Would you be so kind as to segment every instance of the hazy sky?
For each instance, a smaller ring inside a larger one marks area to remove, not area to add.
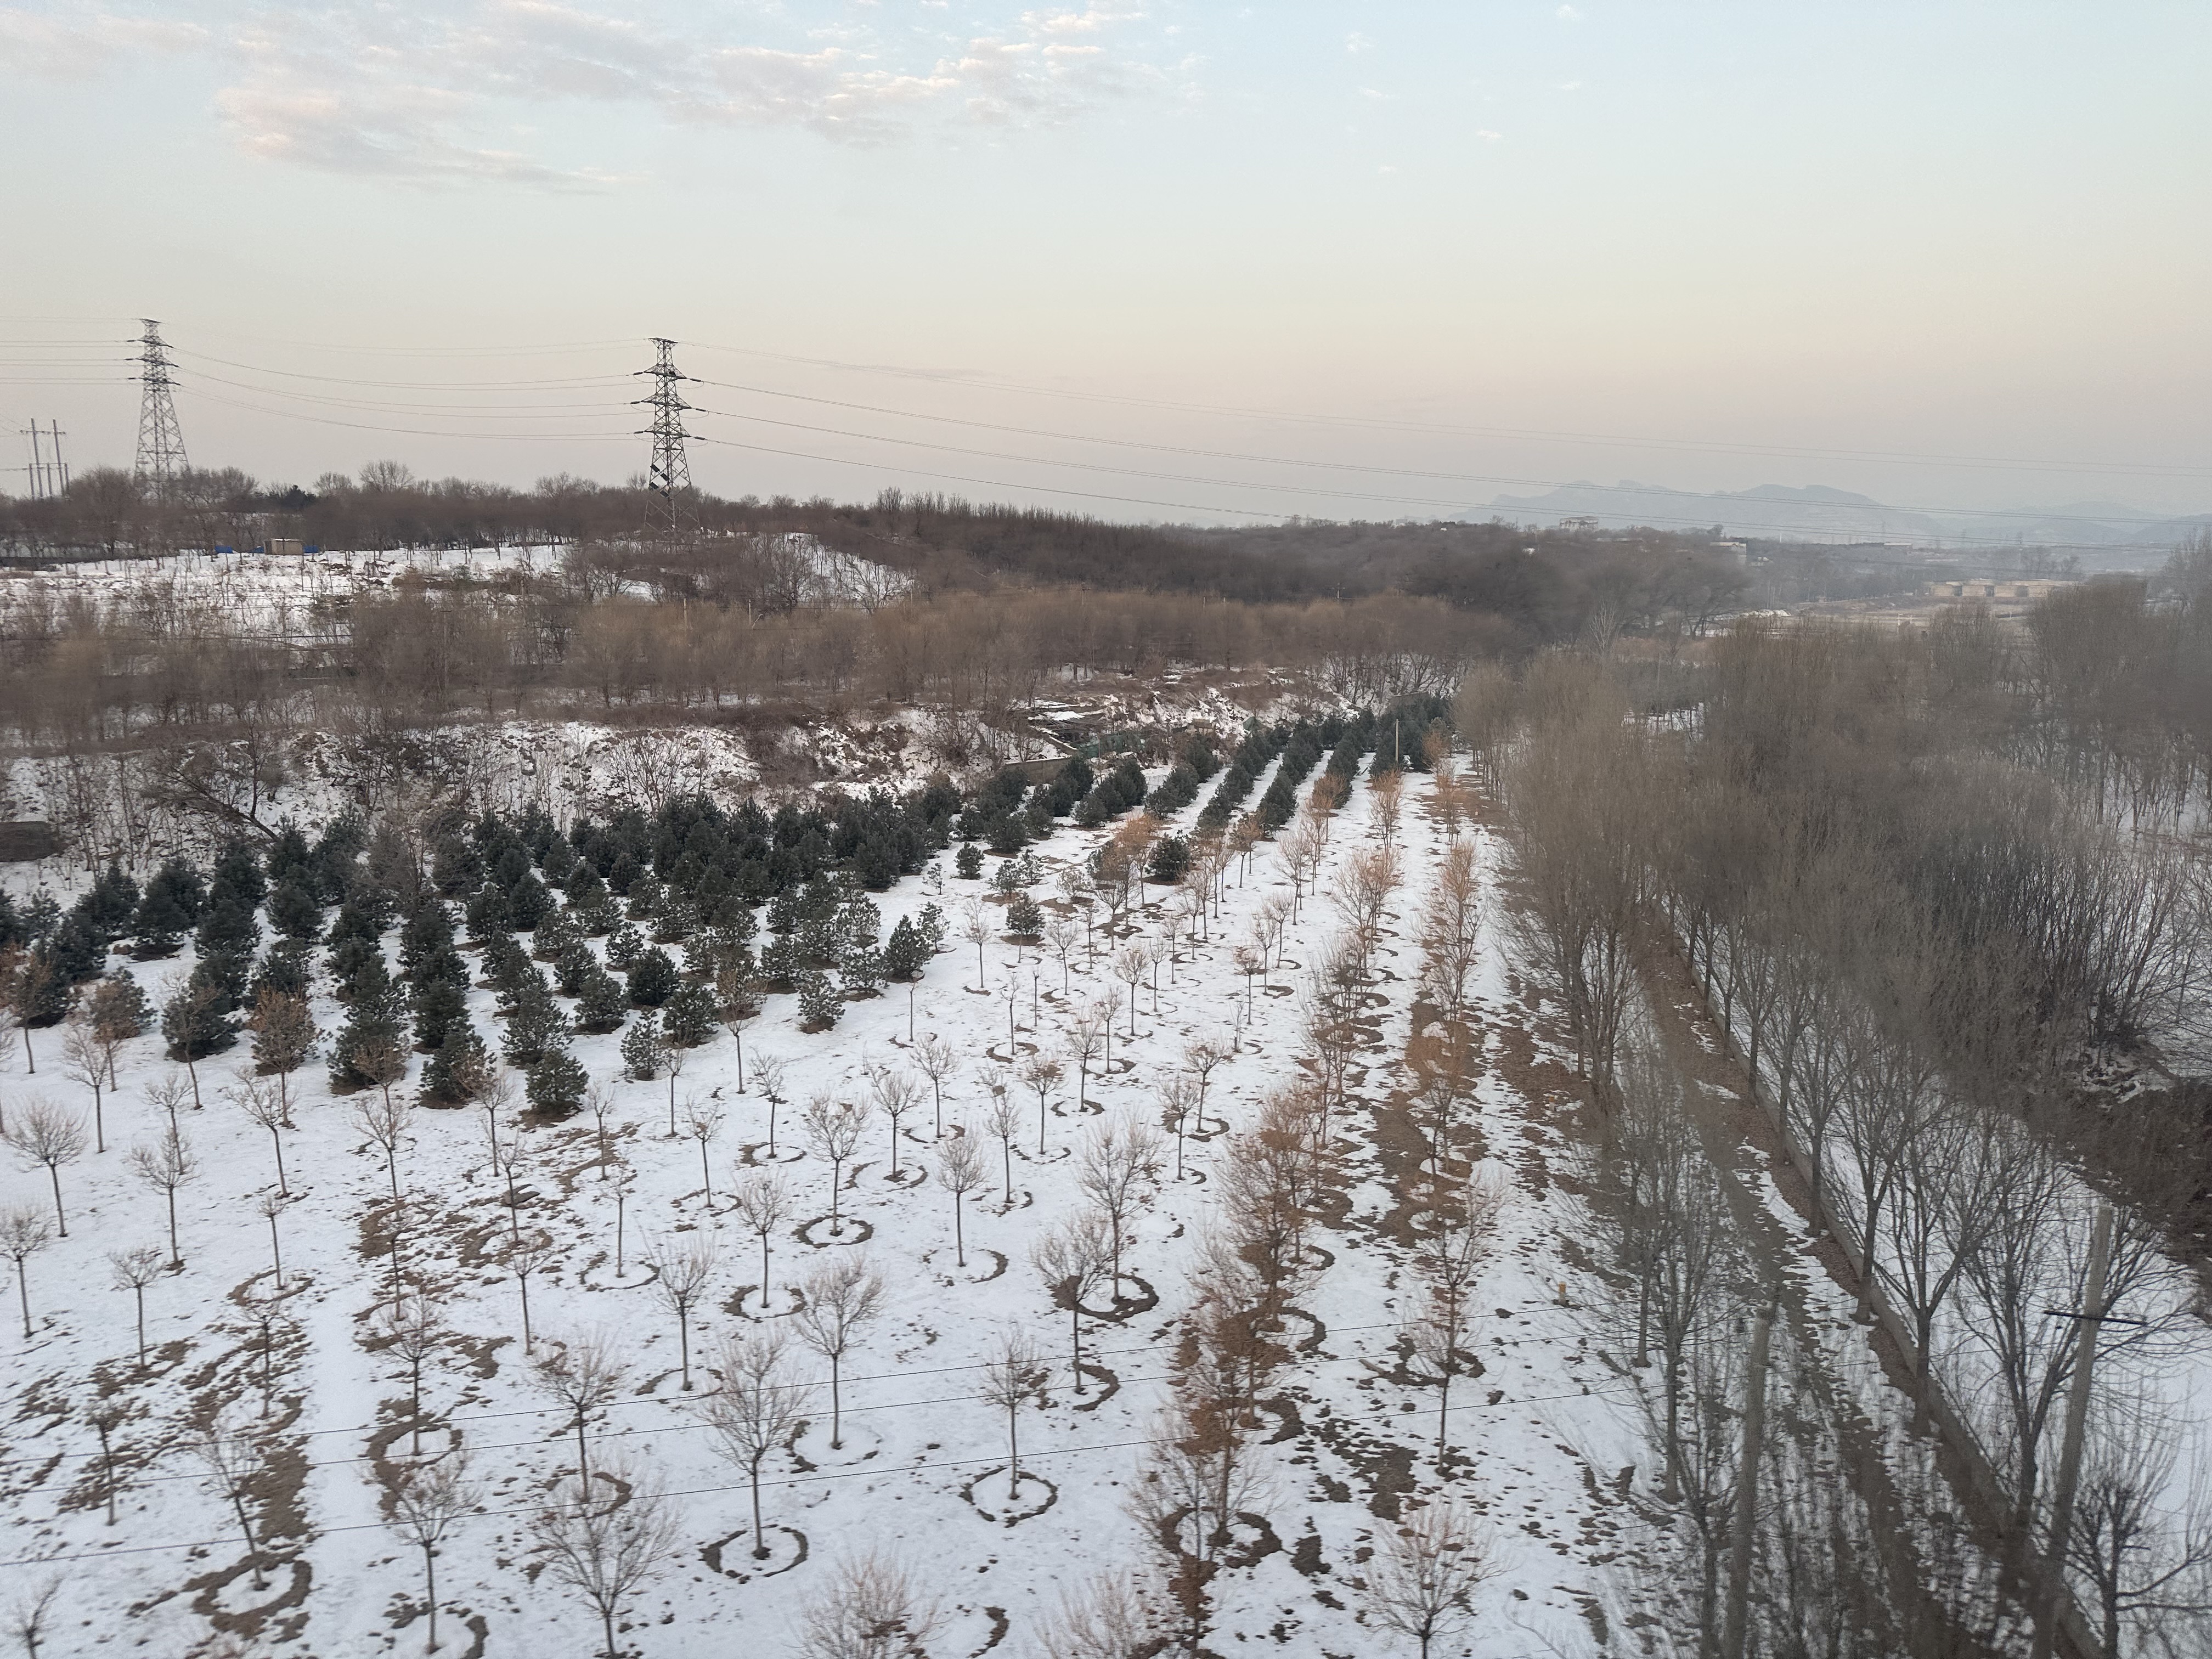
[[[520,482],[561,469],[614,480],[643,465],[633,381],[650,334],[677,337],[694,386],[695,476],[726,493],[870,495],[886,483],[1039,501],[1118,516],[1432,516],[1570,478],[1638,479],[1699,489],[1822,482],[1907,506],[2120,499],[2178,512],[2212,508],[2211,6],[2102,3],[1199,3],[1186,0],[1067,9],[980,0],[626,5],[617,0],[77,5],[0,7],[0,130],[6,155],[0,398],[12,465],[27,418],[58,416],[76,462],[130,461],[137,394],[113,359],[134,316],[157,315],[179,353],[179,409],[192,460],[302,482],[374,459]]]

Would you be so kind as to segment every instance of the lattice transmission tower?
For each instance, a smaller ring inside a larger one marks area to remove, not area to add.
[[[656,337],[651,342],[658,350],[656,365],[638,374],[652,376],[655,385],[650,395],[637,401],[652,410],[651,424],[644,432],[651,440],[646,529],[649,532],[672,538],[696,523],[696,512],[684,442],[692,435],[685,430],[682,416],[690,407],[678,388],[686,378],[673,363],[674,341]]]
[[[189,465],[173,398],[173,369],[155,319],[144,319],[139,358],[142,400],[135,471],[138,477],[167,484],[185,471]]]

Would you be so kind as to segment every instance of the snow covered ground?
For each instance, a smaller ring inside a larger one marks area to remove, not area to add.
[[[1008,943],[949,943],[917,988],[853,1004],[835,1030],[803,1034],[788,996],[745,1033],[746,1056],[787,1061],[776,1155],[796,1207],[771,1243],[770,1323],[789,1324],[790,1286],[825,1261],[864,1254],[888,1294],[842,1368],[843,1447],[830,1448],[826,1398],[763,1473],[771,1559],[752,1562],[744,1474],[721,1456],[698,1411],[720,1342],[758,1327],[760,1250],[727,1201],[740,1173],[767,1164],[768,1105],[726,1036],[690,1054],[675,1095],[720,1103],[727,1117],[709,1145],[671,1134],[668,1081],[620,1082],[615,1036],[579,1038],[574,1052],[617,1099],[611,1133],[629,1180],[608,1177],[589,1114],[555,1127],[498,1127],[523,1143],[518,1211],[492,1161],[482,1110],[418,1110],[399,1152],[404,1269],[432,1287],[449,1331],[423,1376],[429,1448],[465,1442],[480,1492],[438,1560],[446,1650],[491,1656],[592,1651],[598,1617],[536,1566],[526,1521],[578,1455],[570,1417],[533,1385],[523,1351],[520,1286],[501,1251],[516,1228],[554,1245],[528,1290],[535,1348],[605,1331],[629,1361],[623,1395],[590,1423],[592,1461],[623,1455],[675,1510],[678,1546],[625,1606],[625,1651],[661,1658],[793,1651],[803,1608],[841,1562],[873,1551],[906,1563],[947,1613],[933,1654],[1028,1653],[1065,1584],[1148,1554],[1126,1502],[1164,1395],[1176,1319],[1188,1308],[1218,1133],[1192,1139],[1141,1212],[1129,1264],[1158,1302],[1085,1326],[1094,1376],[1075,1395],[1066,1325],[1029,1261],[1032,1241],[1078,1206],[1077,1149],[1104,1123],[1159,1118],[1158,1091],[1194,1037],[1237,1037],[1239,1051],[1211,1080],[1207,1113],[1233,1132],[1297,1065],[1299,1013],[1284,969],[1251,1002],[1231,957],[1258,903],[1289,878],[1264,848],[1205,943],[1182,953],[1131,1016],[1127,989],[1078,952],[1072,974]],[[182,1267],[146,1290],[148,1363],[136,1363],[131,1293],[112,1282],[109,1252],[167,1243],[162,1205],[126,1162],[167,1124],[148,1088],[173,1069],[150,1036],[131,1043],[105,1110],[106,1148],[61,1170],[70,1235],[27,1261],[33,1335],[10,1343],[11,1407],[0,1457],[9,1502],[2,1602],[66,1575],[44,1654],[372,1654],[421,1647],[422,1563],[381,1516],[377,1462],[407,1452],[407,1371],[371,1322],[390,1289],[392,1218],[386,1163],[311,1062],[283,1151],[291,1197],[276,1218],[285,1274],[269,1414],[261,1419],[265,1352],[249,1303],[273,1288],[270,1224],[255,1206],[276,1186],[271,1137],[226,1095],[244,1050],[200,1066],[201,1108],[179,1114],[199,1171],[177,1195]],[[1414,777],[1399,836],[1407,866],[1375,988],[1388,1002],[1339,1127],[1354,1178],[1350,1211],[1321,1236],[1334,1260],[1298,1303],[1313,1333],[1284,1373],[1250,1558],[1217,1583],[1215,1650],[1250,1640],[1304,1656],[1413,1650],[1363,1620],[1359,1564],[1407,1498],[1437,1488],[1436,1395],[1401,1341],[1419,1291],[1391,1234],[1376,1103],[1405,1083],[1418,911],[1444,841]],[[1454,1491],[1489,1517],[1495,1569],[1472,1626],[1438,1650],[1511,1657],[1593,1651],[1620,1534],[1638,1525],[1611,1483],[1644,1456],[1633,1400],[1595,1355],[1597,1286],[1568,1261],[1588,1220],[1546,1168],[1564,1150],[1545,1110],[1486,1066],[1478,1127],[1506,1200],[1477,1301],[1482,1374],[1456,1382],[1449,1422]],[[798,1108],[817,1092],[865,1102],[864,1065],[910,1063],[909,1031],[942,1035],[964,1062],[944,1094],[945,1130],[984,1134],[982,1070],[1060,1043],[1079,1009],[1118,998],[1112,1070],[1048,1101],[1040,1153],[1033,1095],[1006,1191],[999,1142],[986,1143],[988,1185],[965,1205],[966,1268],[958,1266],[927,1095],[896,1148],[877,1117],[844,1174],[842,1237],[828,1221],[830,1165],[807,1149]],[[236,1519],[188,1445],[182,1416],[211,1401],[270,1429],[277,1450],[256,1516],[271,1572],[257,1590]],[[1004,1417],[980,1397],[982,1360],[1006,1326],[1028,1331],[1053,1366],[1044,1403],[1022,1413],[1021,1493],[1008,1501]],[[653,1290],[652,1249],[708,1240],[718,1266],[690,1334],[695,1389],[681,1387],[678,1323]],[[88,1093],[61,1077],[56,1035],[41,1032],[35,1082],[14,1061],[0,1103],[14,1113],[35,1094],[88,1108]],[[1376,836],[1364,779],[1337,817],[1318,888]],[[1303,964],[1340,924],[1310,896],[1283,948]],[[107,1522],[94,1409],[115,1407],[116,1520]],[[1489,951],[1475,993],[1486,1027],[1508,1006],[1505,962]],[[1104,834],[1066,830],[1036,850],[1048,873]],[[880,896],[885,929],[926,901],[925,878]],[[190,971],[190,954],[140,969],[155,999]],[[52,1202],[43,1171],[9,1176],[6,1200]],[[214,1619],[240,1631],[237,1650],[216,1645]],[[983,884],[945,880],[948,908]]]

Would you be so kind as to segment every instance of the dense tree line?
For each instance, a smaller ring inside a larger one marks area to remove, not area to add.
[[[2061,1575],[2112,1650],[2150,1650],[2212,1607],[2212,1515],[2136,1455],[2175,1409],[2158,1391],[2160,1364],[2192,1327],[2185,1311],[2212,1191],[2212,1119],[2197,1070],[2210,1013],[2203,989],[2212,920],[2200,848],[2181,830],[2204,810],[2192,679],[2206,664],[2201,549],[2159,583],[2099,582],[2054,593],[2016,629],[1964,607],[1923,631],[1739,624],[1678,683],[1659,687],[1588,656],[1543,657],[1517,680],[1479,674],[1461,692],[1461,721],[1502,786],[1527,951],[1551,987],[1590,1099],[1645,1168],[1620,1177],[1631,1224],[1666,1232],[1629,1265],[1646,1274],[1642,1320],[1664,1291],[1711,1310],[1743,1291],[1684,1291],[1684,1264],[1724,1257],[1710,1199],[1668,1184],[1683,1099],[1650,1063],[1651,1007],[1669,996],[1660,940],[1676,949],[1807,1183],[1814,1227],[1832,1229],[1853,1267],[1862,1314],[1876,1312],[1913,1372],[1920,1400],[2002,1496],[1983,1519],[2005,1537],[2006,1594],[2034,1615]],[[1693,1475],[1702,1454],[1688,1419],[1655,1431]],[[2078,1378],[2087,1441],[2061,1435]],[[2050,1309],[2087,1309],[2087,1323],[2050,1318]],[[1684,1410],[1705,1409],[1686,1372]]]
[[[602,586],[638,581],[665,598],[788,610],[799,587],[790,543],[796,537],[898,572],[931,594],[1012,584],[1214,597],[1268,605],[1404,591],[1500,617],[1523,639],[1541,643],[1673,620],[1698,624],[1728,608],[1748,584],[1732,561],[1713,553],[1711,536],[1646,530],[1617,535],[1525,529],[1503,522],[1409,524],[1314,522],[1223,530],[1116,524],[1080,515],[887,490],[869,504],[689,496],[684,536],[647,538],[647,493],[555,475],[525,490],[461,479],[420,480],[396,463],[374,463],[355,477],[327,473],[312,489],[263,485],[235,470],[191,473],[157,491],[116,468],[87,471],[58,498],[0,500],[0,555],[23,562],[255,547],[278,537],[324,549],[385,552],[408,548],[568,547],[580,578]]]

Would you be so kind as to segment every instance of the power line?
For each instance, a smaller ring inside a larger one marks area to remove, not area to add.
[[[729,352],[854,373],[881,374],[960,387],[1291,423],[1457,434],[1536,441],[1562,441],[1704,453],[1772,456],[1796,459],[1865,460],[1911,465],[1949,465],[2185,477],[2212,476],[2212,466],[2153,465],[1908,453],[1810,446],[1763,445],[1406,421],[1384,418],[1271,410],[1078,391],[890,365],[863,364],[706,343],[685,342],[699,349]]]
[[[500,389],[550,387],[575,389],[590,386],[625,385],[634,377],[620,374],[519,380],[397,381],[323,374],[276,368],[217,357],[179,347],[179,355],[220,366],[288,379],[384,389],[483,391]]]
[[[575,441],[616,442],[634,434],[628,432],[590,433],[508,433],[438,430],[349,421],[296,410],[269,408],[204,391],[196,394],[204,401],[279,418],[403,435],[419,435],[470,441]]]
[[[1058,431],[875,405],[692,376],[697,384],[836,408],[1045,439],[1267,465],[1351,471],[1419,479],[1552,489],[1579,489],[1611,494],[1658,495],[1734,506],[1745,504],[1741,494],[1635,484],[1601,485],[1586,481],[1407,468],[1328,459],[1301,459]],[[1989,509],[1922,506],[1869,500],[1834,503],[1849,510],[1978,517],[1989,516]],[[2040,522],[2101,523],[2108,521],[2089,515],[2038,513],[2033,515]],[[761,416],[702,409],[701,412],[775,424],[798,425]],[[1254,483],[1239,488],[1285,489],[1291,486]],[[1081,464],[1039,459],[1040,465],[1075,465]],[[884,437],[878,441],[913,443],[920,441]],[[837,432],[838,428],[800,427],[804,430]],[[844,433],[840,435],[870,437],[873,434]]]

